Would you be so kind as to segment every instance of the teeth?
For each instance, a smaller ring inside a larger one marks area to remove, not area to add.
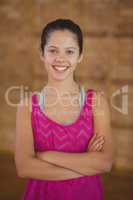
[[[56,70],[60,71],[64,71],[69,67],[61,67],[53,66]]]

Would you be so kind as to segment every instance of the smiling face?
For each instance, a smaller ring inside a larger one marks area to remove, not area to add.
[[[77,65],[82,59],[83,55],[81,53],[79,56],[79,47],[76,35],[68,30],[56,30],[51,33],[50,34],[47,40],[47,42],[44,48],[44,52],[43,56],[41,53],[41,60],[44,62],[45,68],[48,74],[48,79],[56,80],[68,80],[73,79],[73,74],[75,70]]]

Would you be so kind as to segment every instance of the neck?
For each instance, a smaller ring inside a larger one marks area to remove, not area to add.
[[[57,93],[61,96],[65,94],[71,94],[75,93],[79,94],[80,86],[80,84],[75,81],[73,79],[69,81],[70,82],[63,80],[65,81],[56,81],[58,82],[52,81],[48,81],[47,86],[46,84],[45,88],[48,92],[49,93],[53,95],[53,94],[57,94]]]

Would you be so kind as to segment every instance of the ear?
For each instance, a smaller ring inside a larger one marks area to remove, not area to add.
[[[42,52],[42,51],[39,52],[40,58],[43,62],[44,60],[44,56]]]
[[[79,63],[81,62],[83,58],[83,54],[81,54],[78,60],[78,64]]]

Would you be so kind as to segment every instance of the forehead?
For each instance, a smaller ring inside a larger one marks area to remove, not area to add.
[[[51,32],[47,41],[47,46],[54,45],[52,46],[56,45],[55,46],[59,45],[64,46],[69,46],[67,45],[76,47],[78,46],[77,41],[76,35],[68,30],[56,30],[52,32]]]

